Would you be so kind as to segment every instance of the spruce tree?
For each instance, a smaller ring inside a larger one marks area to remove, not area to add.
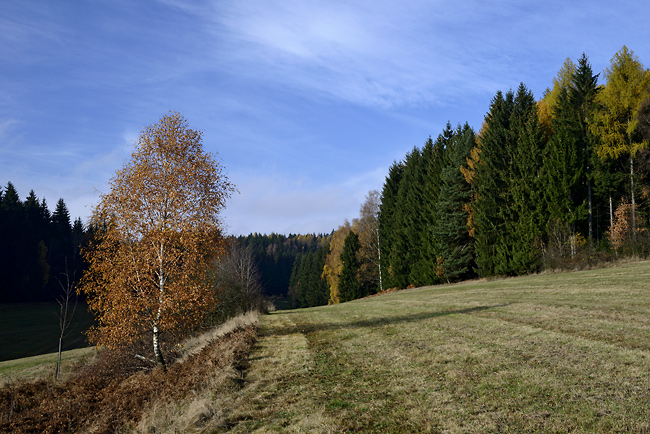
[[[50,236],[50,223],[49,214],[41,208],[41,204],[32,189],[24,203],[25,217],[25,229],[21,235],[23,247],[25,251],[22,256],[24,260],[24,279],[23,290],[29,294],[29,298],[36,300],[45,300],[52,298],[53,294],[47,294],[46,287],[50,278],[50,266],[48,262],[48,250],[46,242]]]
[[[0,300],[7,302],[20,301],[31,301],[31,295],[25,292],[23,284],[25,276],[24,258],[27,253],[22,237],[25,232],[25,212],[23,204],[19,199],[18,191],[10,181],[6,187],[0,203],[0,214],[2,218],[0,229],[0,264]]]
[[[476,171],[476,201],[474,205],[474,217],[476,232],[476,246],[478,271],[483,276],[497,274],[510,275],[526,273],[538,268],[542,230],[547,217],[543,206],[541,177],[542,163],[542,153],[545,146],[545,134],[539,122],[536,103],[532,94],[522,83],[516,93],[509,91],[504,95],[499,91],[493,100],[482,131],[480,143],[480,162]]]
[[[505,238],[509,241],[501,245],[507,261],[495,270],[499,274],[524,274],[536,270],[540,265],[541,244],[543,232],[547,219],[547,213],[544,206],[543,196],[544,186],[542,182],[543,152],[545,148],[546,140],[539,121],[536,102],[532,93],[522,83],[518,88],[515,100],[515,109],[512,114],[511,127],[514,145],[509,176],[508,195],[509,206],[503,210],[507,213]]]
[[[505,223],[503,211],[507,206],[506,198],[504,194],[508,188],[510,158],[513,148],[510,127],[510,120],[514,104],[514,95],[511,90],[505,94],[498,90],[492,101],[482,129],[479,143],[480,161],[476,168],[475,177],[475,184],[476,200],[473,208],[474,214],[475,242],[477,271],[482,277],[496,274],[502,263],[506,262],[502,255],[503,248],[498,248],[504,243]]]
[[[576,135],[579,137],[578,146],[583,148],[585,155],[585,179],[587,190],[587,205],[588,219],[587,232],[589,241],[593,243],[594,233],[594,217],[593,192],[594,166],[595,150],[597,146],[597,139],[591,131],[589,127],[596,109],[596,99],[599,88],[597,84],[599,74],[593,74],[593,71],[586,55],[583,53],[580,59],[572,80],[572,85],[569,89],[569,100],[572,107],[578,111],[579,115],[577,121]]]
[[[301,275],[302,263],[303,255],[298,255],[295,260],[293,264],[292,271],[290,277],[289,284],[289,288],[287,294],[291,307],[296,308],[300,306],[301,291],[303,283],[301,280]]]
[[[466,123],[461,129],[460,124],[454,133],[454,137],[447,150],[449,164],[443,168],[441,175],[441,186],[439,200],[435,207],[436,221],[432,233],[436,243],[435,248],[435,270],[437,277],[447,282],[456,281],[473,275],[474,257],[474,238],[470,236],[468,222],[471,194],[470,187],[459,169],[464,165],[471,151],[476,146],[474,131]]]
[[[70,272],[69,265],[77,262],[74,257],[76,250],[72,244],[72,227],[69,212],[64,200],[62,198],[57,201],[55,210],[52,214],[51,222],[51,235],[49,241],[48,248],[52,273],[55,279],[61,278],[64,274]]]
[[[326,305],[329,299],[329,287],[323,275],[323,270],[327,254],[330,248],[327,245],[320,248],[314,253],[314,261],[313,259],[311,274],[313,282],[312,293],[310,299],[310,306],[317,306]]]
[[[586,234],[590,241],[593,237],[593,219],[592,166],[590,156],[594,148],[594,136],[590,133],[588,123],[592,116],[597,88],[597,75],[593,75],[591,68],[584,53],[572,74],[571,81],[559,90],[552,123],[554,133],[550,139],[544,155],[545,197],[549,215],[548,229],[549,245],[562,254],[576,254],[576,238],[578,233]]]
[[[314,305],[310,304],[314,301],[314,284],[312,272],[314,265],[314,252],[308,251],[302,255],[301,268],[299,269],[299,273],[301,284],[301,290],[298,299],[298,307],[309,307]]]
[[[385,283],[386,287],[392,287],[399,286],[398,280],[395,275],[392,253],[398,240],[398,232],[400,232],[400,224],[398,220],[397,208],[399,193],[399,187],[403,176],[404,168],[404,163],[395,161],[390,167],[382,190],[379,217],[379,226],[382,254],[382,268],[384,272]]]
[[[435,212],[437,204],[441,199],[442,171],[449,163],[447,153],[454,140],[454,132],[449,121],[442,133],[438,135],[434,143],[430,138],[426,143],[422,151],[424,164],[423,168],[424,178],[421,201],[422,205],[419,210],[422,222],[420,233],[422,245],[420,255],[420,261],[412,267],[410,282],[419,286],[439,283],[441,279],[437,275],[433,266],[438,256],[438,243],[433,229],[437,224],[439,217]]]
[[[421,169],[422,157],[420,150],[416,147],[405,157],[403,174],[400,180],[395,209],[391,249],[388,253],[389,258],[392,282],[396,287],[405,288],[411,281],[411,266],[419,261],[422,246],[421,231],[422,227],[421,218],[421,193],[423,178]]]

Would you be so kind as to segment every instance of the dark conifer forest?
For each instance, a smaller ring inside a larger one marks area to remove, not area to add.
[[[538,101],[522,82],[516,90],[498,91],[493,98],[480,130],[476,132],[466,125],[453,128],[448,124],[435,141],[428,139],[422,148],[415,148],[391,167],[382,191],[379,222],[385,279],[388,285],[400,288],[451,282],[473,277],[521,275],[546,269],[580,268],[621,256],[647,256],[649,252],[647,221],[650,191],[647,111],[650,104],[650,74],[631,51],[624,46],[614,57],[603,78],[594,73],[585,54],[575,63],[568,59],[542,98]]]
[[[250,249],[260,273],[260,277],[263,294],[269,297],[288,297],[290,306],[295,307],[313,306],[326,304],[329,296],[329,291],[321,276],[324,264],[324,254],[328,252],[329,235],[317,235],[313,234],[303,235],[288,235],[275,234],[265,235],[256,233],[245,236],[240,236],[235,240],[240,246]]]
[[[33,191],[22,201],[13,184],[9,183],[0,195],[0,303],[17,302],[55,301],[62,293],[61,282],[66,282],[66,275],[72,281],[79,280],[83,270],[83,262],[80,251],[89,235],[80,219],[75,219],[73,223],[63,198],[57,201],[54,211],[50,211],[45,199],[39,199]]]

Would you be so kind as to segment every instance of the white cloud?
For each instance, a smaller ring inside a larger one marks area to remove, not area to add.
[[[602,45],[592,42],[614,25],[607,20],[613,16],[620,20],[621,12],[634,7],[634,1],[620,6],[602,1],[585,5],[551,0],[540,5],[512,0],[496,3],[473,0],[453,2],[416,0],[398,4],[387,0],[368,1],[250,0],[217,0],[213,15],[213,31],[216,39],[214,59],[228,72],[255,82],[268,82],[298,92],[381,109],[393,109],[406,105],[443,107],[459,100],[471,101],[468,96],[490,94],[516,86],[522,80],[540,95],[566,56],[578,58],[583,50],[602,50]],[[624,34],[648,34],[647,26],[632,21]],[[614,52],[621,46],[616,41]]]
[[[506,0],[501,2],[416,0],[398,3],[390,0],[214,0],[206,2],[163,0],[133,4],[125,0],[114,0],[81,10],[73,3],[6,2],[0,8],[1,52],[7,60],[0,69],[8,84],[0,92],[0,173],[18,186],[22,197],[32,188],[52,204],[62,196],[74,215],[87,215],[86,205],[96,203],[95,187],[103,191],[109,178],[129,156],[138,129],[152,123],[167,110],[181,110],[193,127],[205,131],[205,149],[219,151],[241,192],[225,210],[232,232],[327,232],[357,214],[360,203],[369,189],[380,189],[389,164],[431,134],[435,138],[447,120],[470,123],[477,129],[495,91],[515,88],[521,80],[540,96],[568,55],[575,60],[585,50],[599,72],[624,42],[648,64],[646,6],[633,1],[576,3],[553,0],[541,3]],[[156,8],[151,16],[140,12]]]
[[[127,132],[118,144],[99,149],[72,143],[66,143],[60,146],[37,146],[24,144],[4,147],[0,151],[1,187],[5,187],[8,182],[13,182],[22,200],[26,197],[30,190],[34,190],[39,199],[46,199],[51,211],[58,199],[63,198],[70,212],[72,218],[80,217],[86,222],[99,198],[99,194],[106,191],[109,179],[128,157],[132,151],[130,141],[133,132]],[[2,129],[0,124],[0,138]]]
[[[237,186],[240,194],[235,194],[228,204],[224,214],[224,220],[229,232],[236,235],[254,233],[328,233],[343,223],[346,219],[350,220],[357,217],[360,206],[368,191],[381,188],[385,174],[385,168],[378,168],[354,177],[335,179],[328,183],[318,185],[316,181],[304,178],[297,179],[288,174],[236,174],[231,178],[235,181],[241,180]]]

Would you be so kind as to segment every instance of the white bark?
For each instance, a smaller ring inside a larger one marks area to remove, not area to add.
[[[376,232],[377,236],[377,243],[378,261],[379,281],[380,288],[380,292],[384,291],[383,290],[382,272],[381,265],[381,252],[380,243],[379,232],[378,227]]]
[[[164,367],[166,366],[160,347],[159,336],[160,331],[159,328],[160,321],[162,317],[162,310],[163,306],[165,285],[164,266],[164,243],[162,241],[159,248],[159,263],[158,280],[159,292],[158,307],[155,320],[152,329],[153,338],[152,341],[155,358],[158,364]]]

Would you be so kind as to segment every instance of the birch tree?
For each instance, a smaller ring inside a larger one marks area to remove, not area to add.
[[[380,193],[376,190],[371,190],[366,196],[365,200],[361,206],[359,218],[356,224],[361,247],[359,254],[361,263],[359,272],[362,285],[373,292],[379,291],[383,291],[379,226],[378,220],[380,205]]]
[[[141,132],[130,160],[109,180],[110,191],[102,196],[91,217],[92,224],[99,229],[91,246],[85,253],[90,267],[83,278],[81,290],[87,294],[90,309],[96,313],[98,326],[89,333],[92,342],[113,348],[129,343],[142,336],[150,335],[156,363],[165,366],[160,344],[160,334],[194,326],[215,301],[207,275],[212,262],[223,253],[220,213],[233,190],[223,170],[210,153],[203,152],[201,132],[189,128],[188,123],[180,114],[171,112],[162,117],[158,123],[147,127]]]

